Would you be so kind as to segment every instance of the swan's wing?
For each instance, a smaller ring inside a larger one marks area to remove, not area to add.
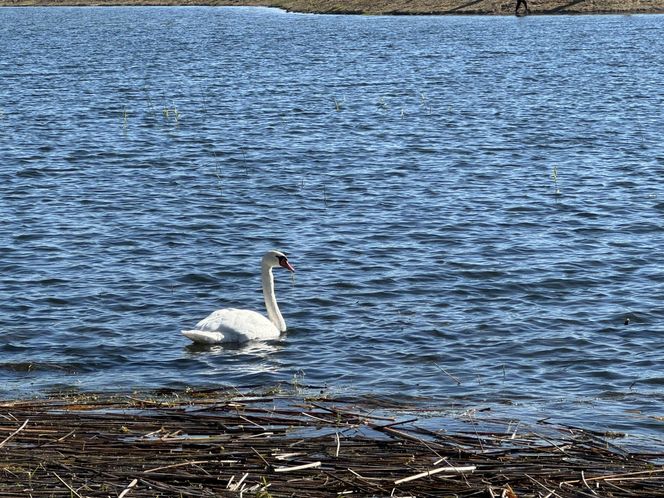
[[[251,310],[223,309],[214,312],[204,319],[198,322],[194,330],[181,331],[183,335],[195,342],[210,344],[219,343],[241,343],[253,340],[263,340],[279,338],[280,333],[274,324],[264,316]]]
[[[182,330],[181,333],[195,343],[204,344],[216,344],[225,342],[223,334],[217,332],[213,332],[203,331],[194,329],[192,330]]]

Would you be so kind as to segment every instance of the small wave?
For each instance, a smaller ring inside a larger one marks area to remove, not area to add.
[[[7,362],[0,364],[0,370],[18,373],[47,372],[58,372],[69,375],[77,373],[76,367],[69,364],[60,364],[45,362]]]

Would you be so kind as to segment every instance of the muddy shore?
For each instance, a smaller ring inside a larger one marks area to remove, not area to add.
[[[160,5],[255,6],[275,7],[294,12],[335,14],[400,15],[514,15],[516,0],[0,0],[0,6],[82,6],[86,5],[107,6],[133,5],[137,6]],[[530,14],[625,14],[664,13],[664,0],[528,0]]]

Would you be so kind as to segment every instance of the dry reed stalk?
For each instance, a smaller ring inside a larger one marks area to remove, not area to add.
[[[1,442],[0,443],[0,448],[4,447],[6,443],[23,430],[27,425],[30,419],[26,419],[22,425]]]
[[[396,485],[411,481],[425,477],[429,477],[436,474],[443,472],[452,473],[458,473],[471,472],[477,469],[475,466],[467,466],[465,467],[443,467],[430,470],[411,476],[405,478],[399,479],[394,481],[395,486]]]
[[[55,497],[65,484],[67,496],[119,496],[141,498],[163,496],[267,496],[267,485],[271,496],[333,497],[351,492],[356,496],[505,496],[546,496],[563,498],[604,496],[653,498],[661,496],[664,452],[637,453],[618,446],[599,433],[538,422],[536,431],[520,422],[518,438],[512,422],[475,417],[455,420],[456,432],[446,432],[445,422],[427,415],[427,409],[410,405],[382,405],[374,400],[334,399],[317,398],[312,401],[295,396],[264,396],[232,390],[135,394],[131,396],[81,395],[12,402],[0,407],[0,430],[9,435],[0,448],[0,496]]]
[[[307,469],[320,467],[322,462],[319,461],[297,466],[289,467],[278,467],[274,468],[274,472],[292,472]]]
[[[124,498],[131,490],[133,488],[138,484],[138,480],[137,479],[133,479],[129,485],[118,495],[118,498]]]
[[[82,498],[80,494],[65,481],[56,473],[54,472],[55,477],[63,484],[69,489],[72,494],[79,498]]]

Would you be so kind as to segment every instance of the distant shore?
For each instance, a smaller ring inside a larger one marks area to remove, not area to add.
[[[280,8],[292,12],[330,14],[397,15],[514,15],[516,0],[0,0],[0,6],[196,6],[259,6]],[[531,15],[573,14],[664,14],[664,0],[528,0]]]

